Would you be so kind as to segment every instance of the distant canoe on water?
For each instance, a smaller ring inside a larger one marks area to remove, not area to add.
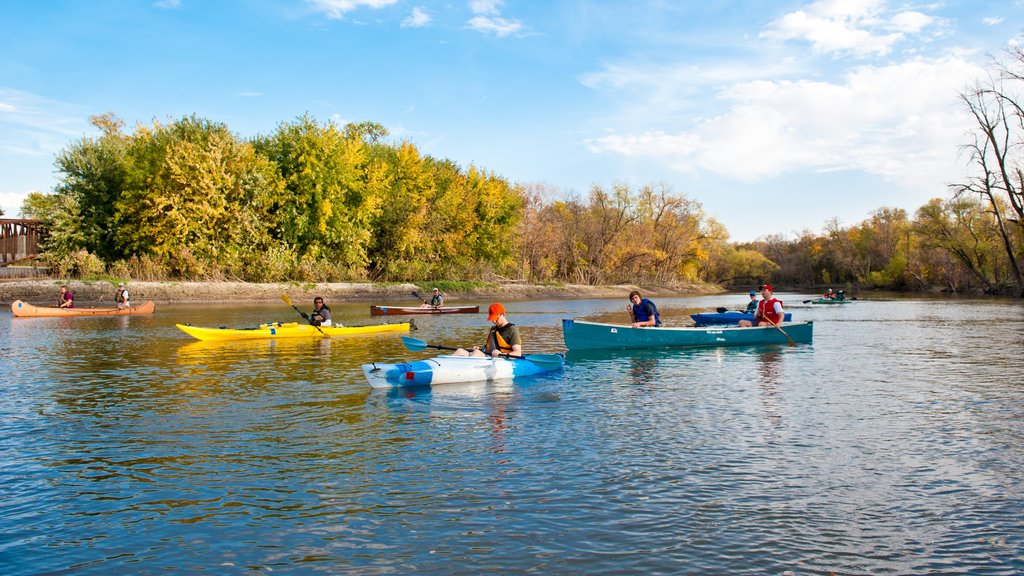
[[[384,315],[430,314],[461,313],[479,313],[479,306],[450,306],[432,307],[414,306],[410,307],[396,306],[380,306],[370,305],[370,314],[375,316]]]
[[[68,308],[36,306],[16,299],[11,306],[12,314],[17,317],[66,317],[89,316],[136,315],[155,313],[155,304],[151,300],[141,305],[127,308]]]
[[[821,304],[845,304],[850,303],[854,301],[854,299],[838,299],[818,298],[816,299],[806,300],[802,303]]]

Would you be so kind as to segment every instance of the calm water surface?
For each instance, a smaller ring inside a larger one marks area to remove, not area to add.
[[[197,343],[173,327],[175,323],[240,327],[297,317],[287,306],[160,306],[152,317],[17,319],[0,314],[0,574],[307,573],[396,574],[459,573],[1021,574],[1024,570],[1024,304],[1018,301],[873,299],[840,306],[800,305],[810,295],[781,294],[796,318],[816,321],[813,346],[569,354],[565,372],[519,381],[371,392],[358,364],[429,357],[405,350],[396,334],[313,341]],[[562,351],[560,318],[622,321],[626,299],[507,302],[509,318],[522,327],[531,351]],[[482,339],[488,322],[483,314],[420,318],[415,336],[435,344],[466,345]],[[659,309],[677,324],[692,311],[746,303],[746,295],[658,299]],[[333,304],[335,316],[348,325],[376,323],[365,304]]]

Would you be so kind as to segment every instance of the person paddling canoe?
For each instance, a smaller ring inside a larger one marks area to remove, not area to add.
[[[60,286],[60,293],[58,297],[58,307],[63,308],[74,308],[74,294],[65,286]]]
[[[429,307],[438,308],[443,306],[444,298],[442,294],[440,293],[438,288],[433,288],[431,299],[423,301],[423,307]]]
[[[754,325],[761,326],[779,326],[784,318],[783,302],[773,297],[773,288],[770,284],[760,285],[762,299],[758,304],[757,310],[755,314],[754,322],[749,321],[744,319],[739,321],[739,326],[744,327],[749,327]]]

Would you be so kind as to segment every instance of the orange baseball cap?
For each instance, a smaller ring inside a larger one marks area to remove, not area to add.
[[[504,306],[500,303],[494,303],[489,306],[488,312],[488,321],[494,322],[500,315],[505,314],[505,310]]]

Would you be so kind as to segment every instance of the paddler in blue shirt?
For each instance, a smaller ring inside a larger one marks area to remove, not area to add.
[[[654,327],[661,326],[660,316],[654,303],[649,299],[642,297],[639,291],[634,290],[629,295],[629,299],[631,304],[627,306],[633,328],[648,326]]]

